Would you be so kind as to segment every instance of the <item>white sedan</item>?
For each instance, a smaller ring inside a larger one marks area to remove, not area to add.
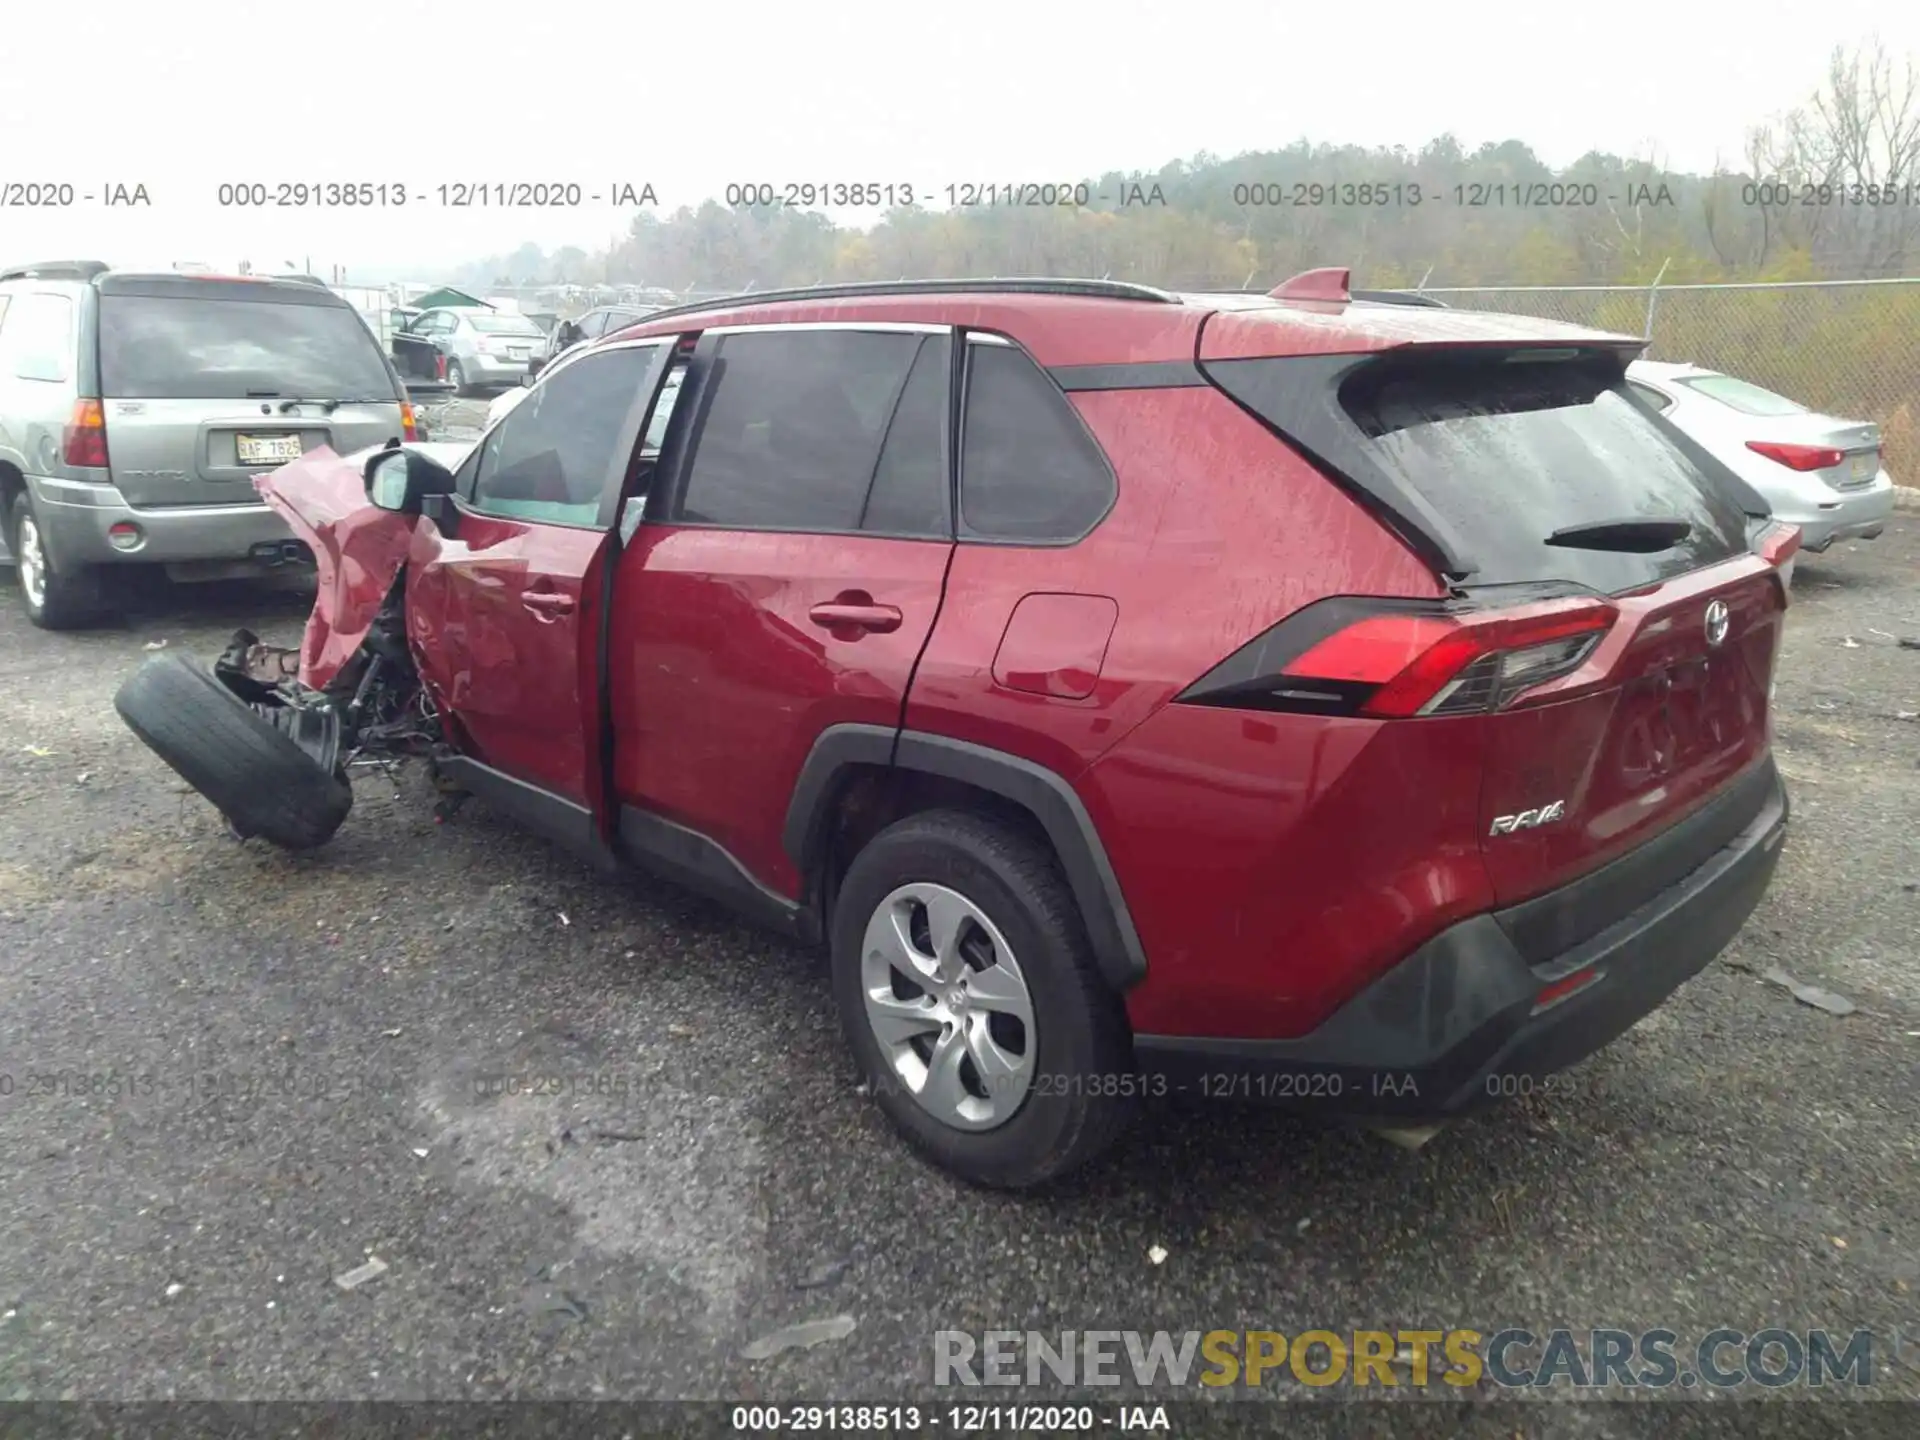
[[[1803,551],[1818,553],[1843,539],[1870,539],[1880,535],[1893,508],[1893,484],[1883,466],[1879,425],[1827,416],[1741,379],[1690,365],[1635,360],[1628,367],[1627,378],[1637,394],[1766,497],[1777,518],[1800,527]]]

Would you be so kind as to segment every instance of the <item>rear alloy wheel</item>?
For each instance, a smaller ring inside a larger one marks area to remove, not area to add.
[[[974,1183],[1015,1190],[1042,1184],[1087,1163],[1113,1142],[1130,1114],[1131,1048],[1122,1005],[1097,974],[1079,913],[1053,854],[1044,844],[1008,823],[961,811],[935,811],[909,817],[884,830],[856,856],[838,890],[832,926],[833,985],[844,1032],[877,1102],[909,1140],[943,1167]]]
[[[9,545],[15,559],[23,604],[30,621],[38,627],[51,630],[71,629],[97,617],[101,596],[89,573],[57,570],[50,563],[44,535],[28,494],[23,490],[15,496],[7,518]]]

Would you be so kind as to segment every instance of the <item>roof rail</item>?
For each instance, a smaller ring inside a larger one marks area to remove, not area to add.
[[[1155,287],[1119,281],[1040,277],[990,278],[965,278],[860,282],[732,294],[657,310],[647,318],[648,322],[701,312],[772,303],[908,295],[969,294],[1038,294],[1179,304],[1180,297]]]
[[[1416,292],[1381,290],[1351,290],[1350,295],[1352,300],[1379,304],[1402,305],[1431,308],[1451,308],[1442,301],[1430,296]]]
[[[58,260],[0,269],[0,281],[23,279],[80,279],[89,280],[107,271],[110,267],[103,262],[87,260]]]

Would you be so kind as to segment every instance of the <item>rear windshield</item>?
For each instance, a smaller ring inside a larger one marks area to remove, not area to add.
[[[1616,368],[1562,361],[1494,361],[1376,367],[1353,378],[1341,390],[1342,408],[1394,469],[1446,519],[1480,565],[1474,584],[1567,579],[1607,592],[1630,588],[1723,560],[1747,549],[1745,514],[1717,480],[1695,465],[1628,396]],[[1692,534],[1668,552],[1637,554],[1565,548],[1544,543],[1553,532],[1578,525],[1637,518],[1678,518],[1692,524]]]
[[[1333,404],[1300,392],[1328,384],[1327,373],[1285,358],[1210,363],[1206,371],[1243,405],[1362,490],[1412,491],[1436,513],[1475,567],[1469,585],[1567,581],[1606,593],[1633,589],[1746,551],[1746,520],[1735,478],[1718,474],[1710,457],[1683,448],[1629,396],[1616,359],[1556,350],[1557,359],[1522,357],[1515,353],[1422,355],[1385,358],[1348,373]],[[1693,526],[1687,538],[1668,550],[1645,555],[1549,544],[1549,536],[1572,527],[1643,518],[1681,519]]]
[[[468,316],[469,322],[474,329],[482,333],[497,334],[517,334],[538,335],[542,333],[530,321],[516,318],[489,316]]]
[[[1747,382],[1725,375],[1704,375],[1678,378],[1678,383],[1743,413],[1758,417],[1778,417],[1809,413],[1806,406]]]
[[[107,398],[243,399],[250,396],[350,400],[397,400],[395,386],[374,336],[350,307],[202,297],[108,295],[100,299],[99,336],[102,391]]]

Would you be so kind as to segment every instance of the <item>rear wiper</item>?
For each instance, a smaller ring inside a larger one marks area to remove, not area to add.
[[[1675,519],[1628,518],[1590,522],[1555,530],[1545,541],[1547,545],[1588,550],[1648,554],[1661,552],[1672,548],[1688,538],[1692,530],[1691,522]]]

